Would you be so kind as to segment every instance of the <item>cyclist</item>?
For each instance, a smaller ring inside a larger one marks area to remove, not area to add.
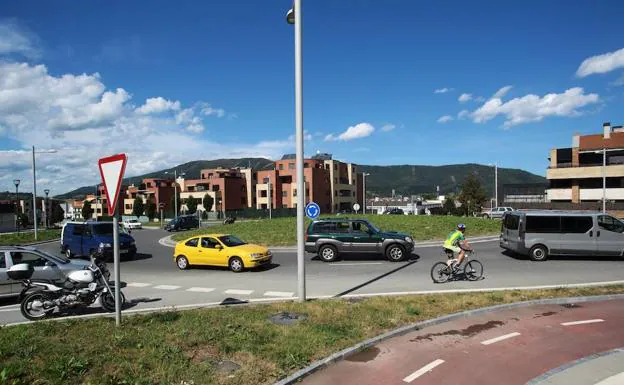
[[[466,240],[464,234],[466,229],[465,225],[460,223],[455,231],[451,232],[446,240],[443,245],[444,251],[451,251],[453,255],[457,254],[457,258],[451,258],[446,262],[449,267],[452,263],[454,267],[459,266],[462,262],[465,256],[465,251],[472,251],[472,249]]]

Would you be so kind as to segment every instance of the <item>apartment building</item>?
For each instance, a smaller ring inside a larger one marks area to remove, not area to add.
[[[355,165],[333,160],[330,154],[318,154],[304,161],[305,202],[315,201],[324,213],[338,212],[345,210],[351,210],[356,201],[362,205],[362,198],[358,192],[362,190],[362,176],[358,173]],[[294,154],[283,155],[281,160],[275,162],[275,170],[257,171],[256,197],[256,209],[267,209],[271,201],[271,208],[296,208],[297,194],[296,162]]]
[[[178,184],[181,190],[180,197],[182,201],[192,197],[200,200],[198,208],[204,212],[203,200],[206,195],[210,195],[213,199],[213,205],[210,211],[238,210],[246,208],[252,207],[255,200],[253,193],[253,187],[255,184],[254,174],[251,168],[231,169],[218,168],[214,169],[205,169],[200,171],[200,179],[188,179],[178,178]],[[183,210],[187,207],[183,204],[182,208]]]
[[[620,126],[612,127],[610,123],[603,123],[603,133],[592,135],[574,135],[571,147],[551,150],[549,159],[550,165],[547,171],[547,178],[549,182],[547,197],[552,202],[568,202],[573,203],[596,202],[603,201],[603,175],[606,176],[606,186],[605,195],[607,201],[624,202],[624,127]]]
[[[173,180],[156,178],[149,178],[141,180],[142,182],[139,186],[131,185],[127,187],[122,195],[123,199],[123,215],[133,215],[134,203],[137,197],[142,199],[145,208],[149,201],[153,202],[156,206],[158,211],[160,203],[164,204],[163,211],[171,210],[173,205],[172,201],[174,196],[174,184]]]

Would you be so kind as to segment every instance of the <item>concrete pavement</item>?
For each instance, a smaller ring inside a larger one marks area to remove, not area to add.
[[[618,380],[624,379],[624,359],[619,348],[624,346],[624,330],[620,327],[624,316],[624,299],[599,302],[587,302],[575,305],[539,305],[475,315],[440,324],[390,339],[366,350],[355,354],[304,379],[301,384],[356,384],[360,385],[421,384],[531,384],[568,385],[621,384]],[[553,367],[561,369],[548,373]]]
[[[475,245],[478,253],[476,257],[484,264],[485,279],[475,282],[457,281],[434,285],[430,277],[430,269],[436,261],[445,260],[438,246],[425,246],[414,251],[411,261],[392,263],[374,255],[346,256],[342,261],[334,263],[324,263],[309,253],[306,261],[307,297],[355,296],[457,290],[484,290],[514,287],[555,286],[593,282],[612,282],[624,280],[623,262],[618,259],[560,258],[541,263],[511,257],[502,253],[497,242],[484,242]],[[164,306],[179,306],[211,303],[218,304],[224,301],[258,301],[280,298],[294,298],[297,294],[297,262],[296,253],[288,250],[275,250],[273,265],[263,269],[236,274],[221,268],[197,268],[186,271],[179,271],[172,260],[172,249],[159,244],[158,240],[169,234],[163,230],[133,230],[139,253],[136,260],[121,262],[121,278],[129,285],[123,290],[128,299],[138,299],[132,308],[136,310]],[[24,321],[16,306],[0,307],[0,324]],[[42,249],[58,254],[61,246],[57,242],[37,246]]]

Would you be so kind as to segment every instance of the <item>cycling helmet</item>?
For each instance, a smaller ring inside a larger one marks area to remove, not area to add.
[[[457,226],[458,228],[458,229],[463,231],[463,229],[464,231],[466,227],[465,226],[463,223],[461,223]]]

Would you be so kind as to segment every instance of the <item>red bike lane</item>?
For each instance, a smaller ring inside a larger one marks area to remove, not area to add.
[[[430,327],[388,340],[365,351],[355,354],[304,379],[302,384],[424,384],[524,384],[552,369],[578,359],[624,346],[624,299],[600,302],[587,302],[576,305],[540,305],[493,312],[464,318]]]

